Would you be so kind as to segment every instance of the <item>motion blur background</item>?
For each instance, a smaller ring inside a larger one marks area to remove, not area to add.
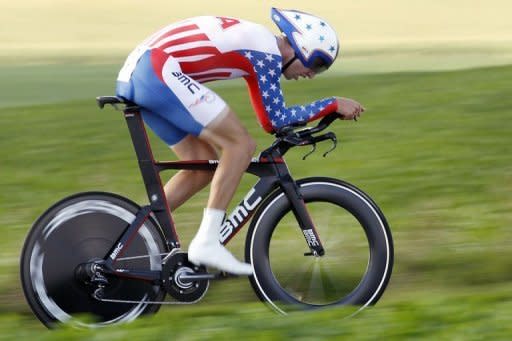
[[[512,1],[488,0],[280,1],[146,1],[0,0],[0,233],[0,338],[56,336],[39,333],[43,328],[29,310],[22,295],[18,277],[18,260],[23,241],[33,221],[52,203],[76,191],[97,190],[117,192],[144,204],[146,199],[123,120],[117,113],[96,110],[94,97],[113,94],[116,74],[130,50],[148,35],[170,22],[197,15],[217,15],[239,17],[261,23],[278,33],[269,16],[270,6],[299,9],[322,16],[339,31],[342,55],[330,72],[310,82],[289,82],[284,85],[288,104],[297,104],[336,94],[360,100],[369,110],[358,124],[341,122],[335,128],[342,146],[325,160],[318,154],[302,162],[302,150],[287,157],[295,177],[323,175],[340,177],[359,186],[375,198],[387,216],[395,238],[396,266],[388,289],[376,307],[351,320],[341,320],[335,311],[278,318],[256,302],[247,281],[242,279],[226,284],[213,284],[204,302],[188,309],[166,308],[154,317],[123,330],[83,331],[61,331],[63,337],[124,339],[128,333],[158,339],[178,318],[180,327],[174,331],[177,338],[227,337],[231,335],[290,338],[295,337],[431,337],[475,339],[512,338],[512,251],[510,246],[512,219],[511,107],[512,73]],[[256,125],[242,80],[211,85],[240,114],[261,149],[273,140]],[[208,195],[205,190],[175,214],[185,246],[198,225],[198,215]],[[173,159],[173,155],[152,136],[159,159]],[[244,238],[238,237],[232,248],[241,256]],[[250,178],[244,180],[237,198],[255,181]],[[242,320],[236,325],[230,321],[235,318]]]
[[[284,8],[297,8],[315,13],[327,19],[337,30],[341,39],[343,56],[354,54],[355,50],[382,48],[391,51],[415,47],[425,49],[441,45],[453,49],[472,46],[486,46],[493,50],[510,47],[512,32],[512,23],[509,16],[512,5],[506,0],[448,0],[444,1],[400,0],[373,1],[369,0],[353,1],[324,1],[316,2],[303,0],[285,1],[189,1],[185,3],[155,0],[143,4],[139,1],[129,0],[112,0],[107,3],[96,1],[83,2],[68,0],[39,0],[3,1],[1,14],[0,49],[2,57],[12,57],[38,60],[42,57],[71,56],[84,57],[84,55],[100,59],[105,56],[124,55],[138,42],[159,28],[171,22],[191,16],[202,15],[219,15],[240,17],[267,25],[276,31],[269,15],[269,7],[274,6]],[[487,65],[498,61],[505,62],[511,55],[507,54],[499,56],[487,56],[494,58]],[[476,65],[476,61],[466,60],[461,66]],[[436,68],[444,68],[438,62]],[[376,66],[368,65],[370,71]]]

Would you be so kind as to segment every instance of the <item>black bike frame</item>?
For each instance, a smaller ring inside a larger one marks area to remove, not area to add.
[[[166,170],[193,170],[216,171],[219,160],[169,161],[159,162],[154,159],[147,133],[138,107],[126,107],[123,112],[129,129],[148,196],[150,204],[141,208],[134,220],[124,231],[104,258],[104,269],[106,273],[119,276],[151,281],[160,281],[160,271],[139,271],[128,269],[116,269],[113,264],[129,246],[130,242],[150,215],[154,215],[164,234],[169,252],[174,249],[180,247],[179,239],[166,198],[161,181],[160,172]],[[220,239],[223,244],[227,244],[240,230],[249,219],[266,197],[279,188],[284,192],[289,201],[312,255],[323,255],[324,251],[318,235],[315,229],[297,185],[291,176],[287,166],[282,156],[294,145],[281,140],[260,154],[259,158],[252,160],[246,171],[260,178],[226,219],[221,229]]]

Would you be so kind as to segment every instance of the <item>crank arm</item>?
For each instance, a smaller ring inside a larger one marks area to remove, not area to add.
[[[211,273],[203,274],[192,274],[187,273],[179,275],[180,282],[181,281],[185,283],[188,282],[192,282],[208,280],[213,280],[218,278],[219,276],[216,274],[209,274]]]
[[[220,280],[239,277],[236,275],[232,274],[222,271],[217,273],[197,274],[190,274],[186,273],[179,276],[180,280],[184,282],[192,282],[204,280]]]

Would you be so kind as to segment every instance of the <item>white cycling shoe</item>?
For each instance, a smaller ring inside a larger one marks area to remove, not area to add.
[[[190,244],[188,252],[188,258],[194,265],[201,265],[209,267],[213,267],[231,274],[242,275],[251,275],[253,270],[251,265],[238,260],[219,242],[219,235],[224,217],[224,212],[216,209],[205,209],[203,220],[199,229],[196,235]]]

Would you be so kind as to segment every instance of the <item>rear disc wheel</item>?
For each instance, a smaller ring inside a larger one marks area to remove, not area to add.
[[[93,287],[76,277],[76,269],[82,264],[104,258],[125,229],[134,219],[140,207],[127,199],[110,193],[82,193],[62,200],[46,211],[34,224],[25,242],[21,259],[21,277],[23,289],[27,300],[34,313],[46,326],[51,327],[58,323],[71,323],[78,326],[98,326],[131,321],[141,315],[156,312],[160,306],[149,302],[163,300],[165,293],[160,286],[139,280],[109,276],[104,292],[104,298],[140,301],[136,304],[100,302],[92,297]],[[125,251],[115,263],[116,268],[161,271],[161,258],[167,251],[165,240],[159,227],[150,217],[143,224]]]

